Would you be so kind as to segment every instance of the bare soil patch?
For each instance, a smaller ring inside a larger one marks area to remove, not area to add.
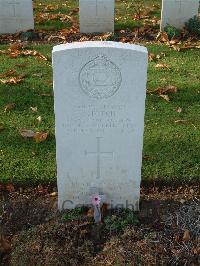
[[[91,211],[86,209],[76,213],[67,211],[61,213],[57,211],[57,192],[45,188],[40,186],[35,188],[21,189],[9,193],[6,191],[1,191],[0,213],[1,230],[0,247],[1,265],[122,265],[198,265],[200,252],[199,243],[200,232],[199,225],[200,220],[199,191],[199,187],[195,186],[173,188],[160,188],[154,187],[141,189],[141,211],[133,214],[135,218],[140,223],[122,223],[127,220],[127,213],[123,210],[104,210],[104,221],[100,224],[95,224],[91,215]]]

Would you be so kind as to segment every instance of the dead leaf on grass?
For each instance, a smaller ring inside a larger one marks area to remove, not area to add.
[[[0,83],[5,84],[17,84],[23,81],[23,78],[21,77],[13,77],[9,79],[0,79]]]
[[[165,94],[165,95],[160,94],[159,96],[161,97],[168,102],[170,101],[170,100],[169,96]]]
[[[36,73],[32,74],[32,77],[42,77],[44,75],[41,73]]]
[[[190,122],[187,120],[176,120],[175,123],[179,124],[188,123]]]
[[[16,106],[16,104],[14,103],[10,103],[6,105],[4,111],[5,112],[7,112],[13,110]]]
[[[39,116],[38,115],[37,120],[40,124],[42,122],[42,118],[43,117]]]
[[[48,133],[46,132],[36,132],[33,137],[36,143],[40,143],[43,142],[47,139],[48,135]]]
[[[24,46],[22,43],[14,43],[10,45],[9,49],[13,51],[14,50],[19,50],[25,47]]]
[[[13,44],[13,46],[10,46],[10,47],[6,52],[10,58],[17,58],[19,56],[35,56],[41,59],[46,61],[48,60],[47,57],[40,53],[40,52],[33,50],[24,49],[23,45]],[[23,51],[22,49],[23,47]]]
[[[20,68],[24,68],[28,65],[24,63],[25,64],[15,64],[16,67]]]
[[[6,54],[7,52],[7,50],[0,50],[0,56],[2,54]]]
[[[35,134],[34,131],[27,129],[21,129],[20,132],[21,136],[25,138],[33,138]]]
[[[159,32],[159,33],[156,38],[158,40],[162,42],[169,42],[169,38],[167,33],[165,32]]]
[[[176,112],[181,113],[182,112],[182,108],[180,107],[179,106],[176,110]]]
[[[143,160],[147,160],[148,161],[153,159],[151,156],[147,155],[143,155],[142,158]]]
[[[54,197],[58,195],[58,192],[54,192],[50,193],[50,196]]]
[[[4,130],[5,128],[4,124],[2,123],[0,123],[0,132]]]
[[[37,107],[30,107],[31,111],[33,112],[37,112],[38,108],[37,110]]]
[[[162,52],[160,54],[156,55],[156,59],[161,59],[161,58],[166,56],[166,54]]]
[[[156,90],[150,91],[148,92],[154,94],[163,95],[169,93],[176,93],[177,91],[177,87],[172,85],[167,86],[162,88],[162,87],[157,88]]]
[[[11,70],[7,70],[5,73],[1,74],[0,73],[0,78],[4,78],[10,76],[11,76],[16,73],[16,70],[12,69]]]
[[[159,63],[155,65],[155,68],[166,69],[170,69],[170,67],[166,64],[162,63],[164,64],[161,63]]]
[[[156,55],[153,53],[149,53],[148,57],[150,62],[153,61],[157,60],[156,59]]]
[[[41,95],[40,93],[40,96],[51,97],[53,97],[53,94],[48,93],[50,94],[46,93],[42,93]]]

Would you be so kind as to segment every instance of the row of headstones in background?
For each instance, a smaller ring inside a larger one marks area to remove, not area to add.
[[[56,46],[53,50],[54,89],[55,101],[56,135],[58,190],[58,201],[59,209],[67,208],[71,209],[80,204],[91,204],[91,195],[99,195],[102,202],[108,203],[113,207],[127,207],[138,210],[140,190],[143,136],[148,55],[145,47],[135,45],[111,42],[84,42]]]
[[[108,32],[114,32],[114,12],[115,0],[79,0],[80,16],[80,31],[83,33]],[[19,31],[25,31],[34,28],[33,9],[32,4],[32,0],[0,0],[0,33],[15,33]],[[167,24],[179,28],[183,28],[185,23],[191,18],[198,14],[199,0],[162,0],[161,25],[161,29],[162,31]]]
[[[114,12],[115,0],[80,0],[80,31],[83,33],[106,32],[114,32]],[[163,30],[165,26],[169,25],[177,28],[182,29],[187,21],[197,15],[198,15],[199,4],[199,0],[162,0],[161,22],[160,25],[161,30]]]
[[[115,0],[80,0],[80,31],[83,33],[108,32],[114,32],[114,12]],[[197,15],[198,15],[199,4],[199,0],[162,0],[161,22],[160,27],[162,31],[165,26],[169,25],[177,28],[182,29],[187,21]]]
[[[191,18],[198,15],[199,4],[199,0],[162,0],[161,22],[161,30],[164,30],[165,26],[169,25],[179,29],[182,29],[185,25],[186,22]]]
[[[32,0],[0,0],[0,33],[15,33],[21,31],[25,31],[30,29],[34,29],[34,24],[33,11]]]

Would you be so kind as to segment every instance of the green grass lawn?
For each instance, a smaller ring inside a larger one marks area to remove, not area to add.
[[[78,27],[78,19],[79,15],[78,11],[79,1],[77,0],[58,1],[56,0],[35,0],[34,3],[35,27],[36,30],[54,31],[72,27],[73,26]],[[150,16],[148,17],[152,19],[155,15],[159,20],[160,16],[161,4],[161,0],[124,0],[126,1],[119,0],[115,0],[115,30],[124,29],[131,29],[135,27],[142,26],[145,21],[143,17],[141,20],[134,20],[134,15],[139,13]],[[68,20],[67,18],[63,19],[66,14],[72,19]],[[52,17],[56,14],[57,16]]]
[[[200,64],[196,63],[200,61],[200,53],[199,49],[186,50],[182,52],[171,50],[166,45],[148,45],[148,51],[156,54],[165,53],[165,57],[161,58],[156,62],[150,62],[148,72],[148,91],[169,85],[177,86],[177,92],[168,95],[172,101],[168,102],[156,94],[148,94],[146,104],[145,128],[144,143],[144,157],[142,171],[142,177],[144,182],[165,181],[182,183],[186,180],[188,182],[198,180],[200,171],[199,153],[200,133],[200,90],[199,86],[200,70]],[[8,55],[0,54],[0,74],[12,69],[16,70],[18,74],[25,75],[24,80],[19,84],[14,85],[6,84],[0,84],[0,123],[4,124],[4,129],[0,131],[0,180],[17,183],[30,184],[41,183],[56,180],[55,143],[52,86],[51,51],[53,45],[33,45],[26,48],[36,50],[48,57],[49,61],[45,61],[32,56],[28,57],[21,56],[15,59],[11,59]],[[23,128],[49,132],[49,136],[47,140],[41,143],[36,143],[31,139],[26,139],[21,136],[19,132]],[[16,103],[15,109],[5,112],[5,106],[10,103]],[[170,67],[166,69],[154,68],[157,63],[162,64],[166,64]],[[37,107],[38,112],[33,112],[30,107]],[[9,46],[0,46],[0,50],[5,50]],[[37,117],[42,116],[42,122],[38,122]],[[182,108],[182,112],[176,112],[177,108]],[[183,122],[175,123],[178,120],[183,120]],[[23,68],[19,67],[21,63]]]
[[[149,52],[157,54],[166,54],[155,62],[150,62],[148,72],[148,91],[172,85],[177,87],[177,93],[167,94],[170,98],[169,102],[155,94],[147,93],[145,124],[144,147],[144,157],[142,171],[143,182],[177,182],[181,183],[199,180],[200,172],[200,156],[199,152],[200,134],[200,90],[199,86],[200,72],[200,49],[192,49],[179,52],[170,49],[164,45],[152,44],[147,46]],[[39,45],[28,44],[27,49],[36,50],[48,57],[48,62],[33,56],[20,56],[15,59],[0,53],[0,75],[9,70],[16,70],[15,74],[24,75],[24,79],[21,83],[13,85],[0,83],[0,181],[28,184],[42,183],[56,180],[55,142],[52,81],[51,53],[53,45],[49,44]],[[78,29],[78,0],[59,1],[55,0],[34,0],[35,31],[55,31],[73,27]],[[116,30],[131,29],[142,26],[149,22],[145,20],[145,15],[151,20],[155,16],[160,19],[161,0],[116,0],[116,17],[115,26]],[[47,140],[38,144],[31,139],[24,139],[19,132],[23,128],[36,131],[49,133]],[[12,110],[5,112],[5,105],[13,103],[17,106]],[[164,69],[155,67],[157,63],[169,65]],[[139,20],[134,20],[135,14],[140,14],[143,18]],[[0,45],[0,50],[5,50],[10,46]],[[32,112],[31,107],[37,107],[37,112]],[[42,122],[36,119],[41,116]],[[69,17],[63,20],[65,14]],[[159,24],[150,27],[159,27]]]

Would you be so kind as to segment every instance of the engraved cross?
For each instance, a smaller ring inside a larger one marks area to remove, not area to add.
[[[17,2],[12,2],[8,3],[8,4],[12,5],[13,9],[13,15],[15,18],[16,14],[16,5],[19,5],[21,3]]]
[[[101,156],[105,156],[103,155],[107,156],[105,155],[109,156],[109,155],[113,157],[113,152],[105,152],[101,151],[101,137],[97,137],[97,151],[95,152],[91,152],[85,151],[85,154],[88,155],[96,155],[97,157],[97,178],[98,180],[101,176],[101,170],[100,172],[101,166]]]
[[[179,8],[181,12],[182,4],[182,0],[179,0]]]
[[[98,16],[98,0],[96,0],[96,16]]]

